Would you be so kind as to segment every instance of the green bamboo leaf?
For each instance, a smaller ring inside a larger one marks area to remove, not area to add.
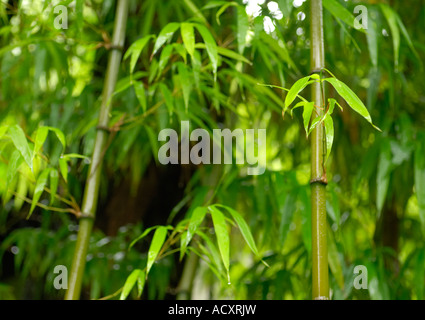
[[[0,139],[4,136],[7,131],[9,127],[8,125],[3,125],[5,126],[0,126]]]
[[[130,63],[130,73],[133,73],[135,66],[140,55],[144,48],[148,42],[153,36],[154,35],[148,35],[138,40],[137,40],[129,47],[124,56],[124,60],[131,56]]]
[[[202,238],[203,242],[198,243],[200,248],[210,260],[213,263],[217,266],[218,273],[218,277],[221,278],[223,273],[224,273],[222,261],[220,253],[216,246],[205,233],[199,230],[198,230],[197,234]],[[192,250],[195,248],[191,247],[188,247],[188,250]],[[225,273],[224,278],[226,278],[226,274]],[[205,243],[206,247],[202,244]]]
[[[160,251],[164,243],[167,233],[168,227],[163,226],[159,226],[156,230],[153,237],[148,253],[148,256],[146,276],[147,276]]]
[[[174,45],[168,45],[164,47],[164,48],[161,52],[161,53],[158,66],[158,73],[157,77],[159,77],[166,66],[167,65],[174,48]]]
[[[182,63],[178,62],[177,66],[179,75],[181,80],[180,83],[182,87],[183,96],[185,105],[186,112],[188,110],[190,95],[193,86],[191,77],[190,76],[186,66]]]
[[[230,50],[229,49],[217,46],[217,51],[219,55],[223,56],[236,60],[241,61],[248,64],[252,65],[252,62],[242,55],[237,53],[237,52]],[[205,49],[206,47],[204,43],[196,43],[195,48],[201,49]]]
[[[422,67],[422,61],[419,56],[415,48],[407,30],[398,14],[396,14],[396,19],[400,30],[402,34],[406,40],[409,47]]]
[[[284,109],[284,114],[289,106],[295,99],[300,92],[308,85],[314,82],[315,82],[315,80],[311,81],[309,81],[311,77],[310,76],[306,76],[296,81],[290,89],[288,93],[285,98]]]
[[[203,25],[199,24],[194,24],[201,35],[204,41],[208,55],[212,64],[213,72],[216,79],[216,75],[218,64],[218,56],[217,45],[214,38],[209,30]]]
[[[32,161],[32,152],[28,144],[27,140],[23,131],[19,125],[9,126],[8,130],[13,143],[18,151],[20,152],[27,165],[30,167],[31,171],[33,170]]]
[[[34,161],[35,154],[37,154],[40,150],[44,143],[47,137],[49,129],[47,128],[49,127],[42,126],[37,129],[37,131],[36,136],[34,142],[34,146],[33,159]]]
[[[139,81],[134,81],[133,84],[136,96],[141,106],[144,113],[146,112],[147,108],[147,104],[146,99],[145,90],[143,82]]]
[[[11,156],[10,156],[6,177],[6,190],[8,190],[9,186],[16,174],[23,160],[22,156],[18,150],[14,150]]]
[[[340,1],[334,0],[323,0],[323,6],[336,18],[341,20],[346,24],[354,28],[354,23],[355,19],[354,15],[339,2]],[[361,28],[359,31],[363,31],[364,32]]]
[[[308,133],[308,136],[317,126],[318,125],[321,123],[322,123],[323,118],[320,116],[318,116],[312,120]]]
[[[324,119],[324,123],[326,135],[326,156],[325,163],[329,157],[333,142],[334,138],[334,131],[333,120],[331,116],[329,115]]]
[[[216,204],[218,205],[214,205],[214,207],[221,207],[227,210],[231,215],[237,224],[246,242],[253,253],[258,257],[260,257],[258,250],[251,232],[249,227],[248,225],[241,215],[235,210],[227,206]]]
[[[246,46],[246,40],[249,29],[249,21],[248,16],[246,12],[245,6],[238,6],[237,9],[237,34],[238,52],[242,55]]]
[[[378,63],[378,38],[379,34],[377,28],[376,22],[372,20],[373,21],[369,21],[366,37],[367,39],[369,53],[372,63],[373,66],[377,67]]]
[[[159,87],[164,98],[164,99],[165,102],[170,118],[174,109],[173,97],[171,92],[166,85],[162,81],[159,85]]]
[[[373,124],[369,113],[367,109],[363,103],[358,97],[346,84],[339,80],[334,77],[332,78],[325,78],[324,80],[330,83],[335,89],[338,93],[348,104],[352,109],[358,113],[364,118],[376,129],[382,131]]]
[[[66,145],[66,141],[64,133],[59,129],[54,127],[46,127],[51,131],[53,131],[62,145],[63,151],[65,151]]]
[[[68,168],[67,159],[61,158],[59,160],[59,166],[61,174],[65,181],[66,182],[67,182],[68,172]]]
[[[163,28],[159,34],[157,39],[154,45],[152,56],[155,55],[160,48],[163,44],[171,39],[175,32],[180,26],[180,24],[176,22],[172,22],[170,23],[169,23]]]
[[[290,17],[290,15],[294,7],[293,5],[293,1],[291,0],[277,0],[277,2],[282,13],[285,18],[289,19]]]
[[[160,226],[153,226],[149,228],[148,228],[139,236],[131,242],[128,249],[131,249],[134,245],[134,244],[142,239],[146,236],[153,230],[158,228]]]
[[[305,105],[306,104],[310,102],[304,101],[300,101],[302,102],[298,102],[295,106],[290,109],[290,114],[292,118],[293,114],[293,111],[298,108],[300,107],[304,107]]]
[[[120,300],[125,300],[128,296],[138,280],[140,275],[143,271],[140,269],[136,269],[131,272],[131,273],[127,278],[123,287],[122,292],[121,290]]]
[[[250,61],[245,57],[244,56],[233,51],[222,47],[217,47],[217,51],[220,55],[236,60],[241,61],[250,65],[252,65],[252,62]]]
[[[418,202],[419,210],[419,215],[422,226],[422,231],[425,236],[425,134],[421,133],[422,134],[418,134],[418,139],[415,150],[414,161],[414,181],[415,185],[416,197]]]
[[[51,191],[50,203],[52,204],[56,195],[59,181],[59,174],[57,170],[56,169],[52,169],[50,172],[50,193]]]
[[[41,173],[37,179],[34,193],[32,201],[31,206],[27,219],[29,219],[39,200],[43,192],[50,174],[51,168],[45,168]]]
[[[415,266],[415,286],[416,296],[417,300],[423,300],[424,298],[425,276],[425,249],[423,248],[419,248],[421,249],[418,249]]]
[[[183,24],[182,22],[180,29],[183,42],[187,51],[192,58],[195,50],[195,41],[194,28],[192,23],[188,23],[184,22]]]
[[[194,16],[205,24],[209,24],[207,20],[197,6],[190,0],[183,0],[183,2],[190,11],[192,11],[192,12]]]
[[[309,103],[302,102],[304,103],[303,114],[303,122],[306,134],[307,138],[308,136],[308,128],[311,117],[314,107],[314,102],[307,102]]]
[[[219,26],[220,24],[220,17],[228,7],[233,6],[238,6],[238,3],[234,2],[225,2],[223,6],[218,10],[217,9],[216,17],[216,21]]]
[[[200,9],[202,10],[206,10],[216,8],[224,5],[228,2],[226,1],[207,1],[209,2]]]
[[[146,278],[145,272],[142,270],[140,270],[139,275],[137,279],[137,297],[140,298],[143,292],[144,287]]]
[[[86,156],[80,154],[74,153],[70,153],[68,154],[64,154],[62,157],[65,159],[75,158],[84,159],[88,161],[90,161],[90,158]]]
[[[229,235],[226,224],[224,216],[220,210],[213,206],[209,206],[208,208],[211,214],[219,250],[221,255],[222,261],[227,273],[228,281],[230,283],[229,265],[230,255],[230,246]]]
[[[394,62],[396,71],[398,69],[399,59],[400,37],[400,31],[398,25],[397,15],[392,9],[392,8],[387,5],[383,4],[380,5],[380,6],[383,13],[387,21],[390,28],[393,41],[394,55]]]
[[[180,259],[183,257],[187,246],[188,245],[195,234],[198,228],[201,224],[207,212],[207,208],[205,207],[196,207],[192,213],[189,223],[187,231],[184,237],[182,237],[181,244],[180,255]]]

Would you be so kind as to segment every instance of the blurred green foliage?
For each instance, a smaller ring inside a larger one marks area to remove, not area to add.
[[[83,299],[118,298],[127,278],[135,269],[146,270],[150,250],[156,254],[140,298],[147,299],[184,298],[277,299],[311,299],[310,157],[300,109],[294,111],[293,118],[281,118],[285,92],[261,84],[289,87],[300,78],[309,74],[309,1],[217,1],[179,0],[171,1],[131,0],[124,57],[113,99],[108,147],[105,151],[97,219],[88,254],[82,295]],[[330,87],[325,96],[336,99],[345,111],[334,110],[335,137],[327,166],[327,197],[331,299],[424,299],[425,281],[425,130],[425,97],[423,89],[424,34],[419,26],[425,22],[425,7],[422,0],[402,1],[324,1],[324,26],[326,66],[361,98],[382,134],[372,128],[348,107]],[[0,181],[1,299],[61,299],[65,292],[53,288],[55,265],[70,266],[75,243],[79,209],[93,145],[115,9],[115,0],[60,1],[0,1]],[[264,175],[248,176],[244,165],[159,165],[157,134],[166,127],[178,131],[182,120],[189,120],[192,128],[203,128],[210,132],[216,128],[267,129],[267,161]],[[237,211],[249,227],[217,205],[223,217],[210,208],[181,258],[179,253],[196,209],[221,204]],[[355,30],[350,22],[355,6],[361,4],[368,8],[368,30]],[[365,265],[368,271],[368,290],[353,288],[354,266]],[[68,29],[56,29],[54,7],[61,4],[68,8]],[[156,229],[129,247],[132,242],[154,225]],[[128,298],[137,298],[140,290],[127,288]],[[259,251],[254,251],[247,230]],[[38,203],[29,217],[33,200]],[[230,251],[229,268],[225,259]]]

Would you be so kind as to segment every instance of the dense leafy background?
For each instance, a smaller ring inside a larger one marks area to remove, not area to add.
[[[309,1],[216,1],[180,0],[170,1],[131,1],[123,59],[113,101],[108,147],[105,153],[95,230],[90,244],[82,298],[140,298],[147,299],[180,298],[311,299],[310,155],[300,109],[281,119],[285,91],[260,85],[269,84],[289,88],[297,79],[310,74]],[[423,1],[355,1],[323,0],[326,67],[362,99],[382,133],[369,126],[329,87],[326,94],[340,102],[345,111],[336,109],[333,116],[335,131],[333,150],[327,163],[330,280],[333,299],[424,299],[425,281],[425,101],[423,79],[425,6]],[[0,208],[1,269],[0,299],[62,298],[65,292],[53,289],[54,265],[70,266],[79,222],[75,217],[80,205],[95,133],[115,10],[115,0],[30,1],[2,0],[0,7],[0,191],[2,202]],[[190,120],[191,128],[267,129],[267,161],[264,175],[248,176],[246,165],[161,165],[158,161],[158,134],[162,128],[173,128],[178,132],[182,120]],[[358,3],[366,6],[369,13],[367,33],[353,29],[353,10]],[[365,265],[368,269],[368,290],[353,289],[354,266]],[[68,30],[54,29],[55,5],[68,6]],[[186,251],[179,253],[188,231],[197,230]],[[157,227],[135,243],[148,227]],[[142,293],[142,278],[149,271]],[[197,225],[195,217],[205,217]]]

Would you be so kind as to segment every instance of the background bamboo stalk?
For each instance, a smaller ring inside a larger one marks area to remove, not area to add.
[[[328,299],[329,295],[328,270],[327,235],[326,204],[326,187],[327,181],[326,177],[325,164],[326,147],[324,129],[324,125],[319,125],[312,131],[311,138],[311,182],[312,220],[312,259],[313,275],[312,291],[313,299]],[[324,49],[322,7],[322,0],[311,0],[311,69],[313,73],[318,72],[324,68]],[[311,117],[322,116],[324,112],[324,97],[322,97],[322,92],[320,83],[313,83],[312,88],[312,98],[316,107]]]
[[[129,0],[118,0],[117,4],[113,35],[111,46],[111,52],[109,53],[108,62],[102,95],[102,102],[100,110],[97,133],[92,156],[85,187],[82,208],[82,217],[79,224],[79,228],[70,275],[69,287],[66,294],[65,299],[70,300],[79,299],[80,295],[88,247],[95,216],[97,204],[100,182],[100,176],[102,164],[102,160],[108,132],[104,129],[108,126],[109,115],[111,107],[110,99],[113,93],[117,79],[120,64],[122,55],[122,48],[124,44],[128,12],[128,8]]]

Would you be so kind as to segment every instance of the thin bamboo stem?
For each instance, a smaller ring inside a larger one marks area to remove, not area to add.
[[[327,241],[326,190],[327,181],[326,176],[325,163],[326,147],[324,129],[323,125],[319,125],[312,131],[311,138],[311,175],[312,227],[312,251],[313,275],[312,291],[313,299],[318,300],[327,300],[329,297],[328,262]],[[323,31],[322,0],[311,0],[311,67],[312,73],[318,72],[324,68],[324,46]],[[322,116],[324,111],[324,95],[323,97],[320,83],[314,83],[312,87],[312,98],[316,107],[312,117]]]
[[[129,0],[118,0],[117,4],[111,50],[109,54],[105,80],[102,96],[102,102],[99,115],[98,128],[91,161],[85,187],[82,208],[82,212],[83,218],[80,219],[78,235],[70,275],[69,287],[66,293],[65,299],[70,300],[79,299],[80,295],[88,247],[95,216],[98,198],[100,183],[100,176],[103,156],[102,156],[106,141],[108,132],[101,128],[107,128],[111,106],[110,100],[114,90],[117,78],[122,55],[121,49],[124,44],[128,12]]]

